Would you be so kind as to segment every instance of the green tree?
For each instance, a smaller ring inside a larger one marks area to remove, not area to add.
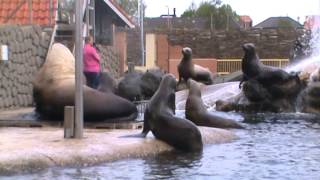
[[[138,1],[140,0],[116,0],[116,1],[120,6],[123,9],[131,16],[137,16],[138,14]]]
[[[183,17],[200,17],[207,18],[211,27],[211,28],[218,29],[227,29],[232,19],[237,20],[239,19],[239,17],[235,11],[233,11],[230,5],[226,4],[221,5],[222,2],[219,0],[213,0],[209,1],[205,1],[201,3],[197,9],[194,4],[193,2],[190,7],[180,16]]]

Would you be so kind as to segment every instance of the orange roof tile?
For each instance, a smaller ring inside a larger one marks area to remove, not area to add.
[[[28,1],[24,0],[0,0],[0,24],[4,24],[8,23],[13,24],[30,24],[30,19],[29,6]],[[32,0],[32,18],[33,24],[46,25],[50,25],[50,0]],[[52,0],[53,5],[53,11],[51,19],[51,25],[53,25],[55,17],[57,6],[57,0]],[[11,19],[9,16],[12,15]]]

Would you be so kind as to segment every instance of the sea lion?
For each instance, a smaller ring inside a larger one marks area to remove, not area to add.
[[[251,80],[255,80],[257,83],[261,84],[263,88],[265,88],[271,94],[273,98],[294,97],[298,94],[301,90],[302,85],[299,78],[298,73],[289,73],[285,71],[280,68],[264,65],[260,60],[256,52],[254,44],[250,43],[243,44],[243,49],[245,53],[244,58],[243,56],[242,63],[243,79],[240,83],[240,87],[243,82]]]
[[[117,92],[117,84],[116,80],[109,75],[110,74],[106,72],[102,72],[101,74],[100,72],[99,81],[99,85],[97,89],[98,91],[102,92],[106,92],[106,93],[110,92],[115,93]]]
[[[139,101],[144,99],[142,92],[141,85],[141,77],[143,76],[143,72],[137,71],[132,71],[134,72],[129,72],[125,74],[123,78],[122,77],[118,85],[118,90],[117,94],[122,97],[127,99],[131,101]]]
[[[192,61],[192,52],[191,48],[187,47],[186,47],[182,49],[182,53],[183,57],[180,62],[178,66],[179,80],[179,84],[183,78],[186,83],[190,77],[196,81],[201,82],[207,85],[211,85],[213,82],[213,76],[211,72],[209,70],[198,65],[194,65]]]
[[[51,49],[49,51],[47,59],[42,68],[40,69],[33,82],[34,99],[36,106],[36,112],[40,113],[41,116],[49,119],[62,120],[64,115],[64,106],[74,106],[75,90],[75,60],[68,48],[61,44],[57,43],[52,45]],[[119,122],[117,121],[130,121],[135,119],[138,114],[136,106],[132,103],[110,92],[101,92],[84,85],[83,86],[83,95],[84,117],[85,121],[91,121],[102,120]]]
[[[290,74],[283,70],[279,68],[265,65],[261,62],[257,53],[256,52],[254,44],[250,43],[245,43],[242,47],[244,51],[244,56],[242,60],[242,64],[243,80],[241,81],[246,81],[250,79],[256,79],[257,81],[265,86],[276,84],[284,82],[290,78]]]
[[[189,94],[186,102],[186,106],[185,115],[187,119],[193,122],[197,125],[202,126],[214,127],[219,128],[243,128],[240,124],[235,121],[221,117],[215,115],[207,111],[207,109],[204,104],[201,97],[201,92],[200,87],[197,82],[191,79],[189,79],[187,83],[189,88]]]
[[[145,137],[150,130],[156,138],[164,141],[178,149],[185,151],[202,151],[203,145],[201,135],[199,130],[194,123],[186,119],[175,116],[175,96],[176,80],[174,76],[170,74],[166,74],[163,78],[158,89],[151,99],[146,108],[144,116],[144,127],[142,133]]]
[[[146,99],[150,99],[159,87],[161,80],[165,73],[164,71],[159,68],[151,68],[153,69],[148,69],[142,76],[140,85],[142,90],[143,96]]]

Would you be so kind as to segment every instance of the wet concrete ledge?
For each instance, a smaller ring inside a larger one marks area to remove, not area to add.
[[[116,130],[94,129],[85,129],[84,135],[84,139],[63,139],[63,128],[29,128],[1,127],[0,132],[0,175],[6,175],[36,171],[47,168],[57,166],[84,166],[97,164],[110,161],[131,158],[137,158],[145,156],[155,155],[164,152],[173,150],[173,148],[165,143],[154,138],[151,133],[145,138],[141,138],[123,137],[127,135],[138,134],[142,130]],[[233,132],[227,130],[203,127],[199,127],[202,135],[204,144],[213,144],[230,142],[238,138]]]

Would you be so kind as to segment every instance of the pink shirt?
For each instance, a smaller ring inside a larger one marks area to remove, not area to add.
[[[96,50],[93,46],[89,44],[85,44],[83,51],[84,70],[84,72],[100,72],[100,57]]]

